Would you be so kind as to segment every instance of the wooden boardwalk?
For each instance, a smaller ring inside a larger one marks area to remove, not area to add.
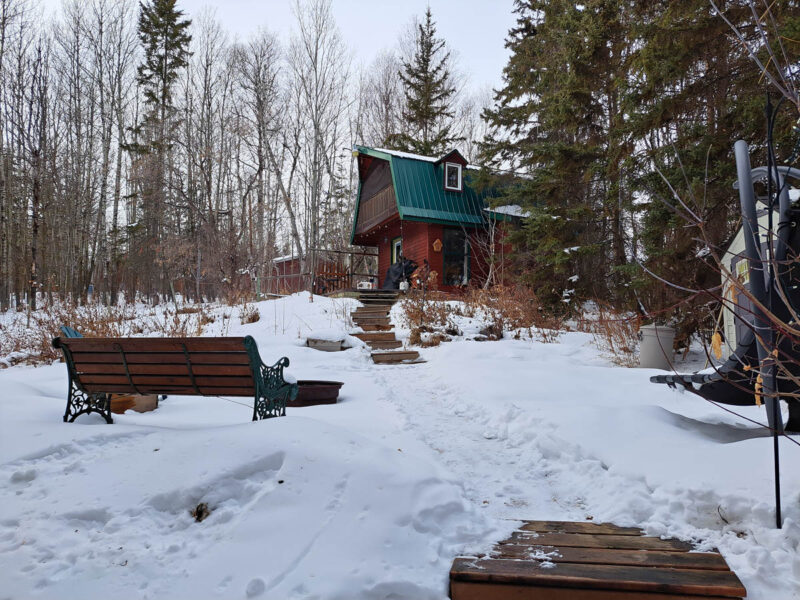
[[[716,600],[746,597],[746,590],[718,552],[692,552],[691,544],[678,540],[644,536],[640,529],[619,527],[615,525],[578,522],[528,521],[507,540],[497,544],[489,556],[455,558],[450,574],[450,595],[453,600],[640,600]]]

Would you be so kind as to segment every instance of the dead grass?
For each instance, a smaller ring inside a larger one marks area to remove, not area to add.
[[[470,288],[458,303],[441,300],[429,293],[425,297],[420,290],[412,290],[401,302],[401,317],[411,332],[409,343],[413,345],[436,345],[462,333],[459,328],[460,317],[478,319],[485,324],[480,334],[484,340],[500,340],[507,333],[513,333],[516,340],[524,336],[546,343],[554,343],[565,327],[564,320],[544,310],[532,290],[523,286],[496,286],[487,290]]]
[[[52,347],[52,339],[61,335],[60,328],[64,324],[75,329],[86,337],[128,337],[140,335],[171,337],[188,337],[202,334],[205,325],[215,320],[211,307],[199,305],[175,310],[168,308],[158,311],[153,310],[143,313],[142,307],[131,304],[108,306],[97,304],[78,305],[69,301],[59,301],[47,305],[31,314],[30,323],[24,313],[6,313],[0,316],[0,358],[16,355],[12,362],[26,362],[32,364],[61,359],[61,352]]]
[[[638,315],[625,315],[617,313],[605,306],[598,305],[597,311],[590,315],[584,315],[578,322],[578,329],[592,334],[595,345],[602,351],[606,353],[615,364],[630,368],[638,366],[638,334],[641,323]]]
[[[242,324],[249,324],[257,322],[260,320],[260,314],[257,306],[251,304],[245,303],[240,310],[240,320]]]

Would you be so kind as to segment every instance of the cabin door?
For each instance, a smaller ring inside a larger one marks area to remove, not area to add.
[[[443,258],[443,284],[447,286],[466,286],[470,277],[470,250],[468,238],[463,230],[447,228],[443,230],[443,242],[442,246]]]

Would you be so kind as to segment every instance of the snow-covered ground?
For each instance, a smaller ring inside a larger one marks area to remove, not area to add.
[[[508,534],[521,519],[595,520],[642,526],[648,533],[694,540],[703,548],[718,547],[747,587],[750,599],[800,599],[800,447],[782,440],[784,529],[774,529],[772,442],[758,427],[689,395],[648,383],[652,371],[614,367],[592,344],[588,334],[564,332],[554,344],[508,339],[491,343],[459,339],[422,351],[426,364],[376,367],[358,339],[347,337],[351,350],[326,354],[303,346],[308,336],[330,339],[353,331],[345,318],[356,302],[300,295],[257,304],[262,319],[249,325],[226,322],[225,335],[254,335],[265,363],[289,356],[288,373],[299,379],[331,379],[345,382],[338,405],[288,409],[288,417],[252,423],[248,399],[169,397],[152,413],[118,415],[110,427],[95,414],[62,424],[67,382],[65,365],[0,369],[0,598],[322,598],[446,598],[449,565],[456,554],[485,551]],[[198,523],[189,512],[203,501],[213,512]],[[736,410],[763,421],[763,414],[755,407]]]

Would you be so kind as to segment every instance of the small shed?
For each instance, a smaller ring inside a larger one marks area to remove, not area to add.
[[[359,185],[351,236],[351,245],[377,247],[379,284],[383,285],[388,268],[404,257],[428,268],[430,285],[445,291],[451,291],[471,285],[482,285],[489,276],[495,281],[502,281],[505,271],[506,256],[510,250],[506,237],[508,225],[522,218],[519,210],[489,209],[490,193],[479,190],[474,186],[475,170],[457,150],[452,150],[440,157],[428,157],[387,149],[354,146],[353,153],[358,163]]]

